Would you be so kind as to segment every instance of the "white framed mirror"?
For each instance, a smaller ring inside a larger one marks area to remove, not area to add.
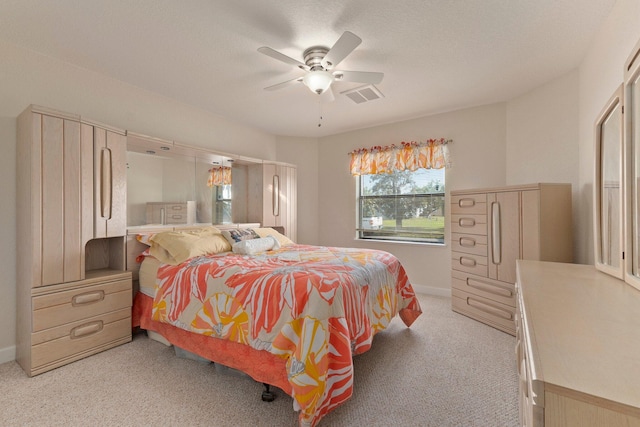
[[[625,82],[624,86],[625,106],[624,115],[626,158],[625,164],[626,172],[626,202],[625,207],[626,219],[626,235],[625,250],[626,256],[625,281],[640,290],[640,128],[640,40],[634,48],[625,64]]]
[[[623,249],[624,245],[624,215],[623,197],[624,193],[623,168],[624,163],[623,156],[624,149],[623,128],[623,89],[621,85],[606,104],[596,120],[595,127],[595,173],[594,186],[595,262],[596,268],[606,273],[622,279],[624,275]]]

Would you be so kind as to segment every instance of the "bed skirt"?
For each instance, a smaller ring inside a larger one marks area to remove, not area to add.
[[[292,394],[291,385],[287,378],[286,359],[282,358],[263,350],[257,350],[245,345],[230,341],[208,336],[196,334],[170,325],[152,320],[151,316],[153,301],[151,297],[138,292],[134,299],[132,315],[132,326],[158,333],[174,345],[211,361],[246,373],[256,381],[278,387],[288,394]]]

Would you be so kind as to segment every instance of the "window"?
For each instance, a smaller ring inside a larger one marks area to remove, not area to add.
[[[390,174],[362,175],[358,176],[358,197],[359,205],[358,236],[362,239],[408,241],[444,244],[445,204],[445,169],[421,169],[413,171],[407,170],[394,172]]]

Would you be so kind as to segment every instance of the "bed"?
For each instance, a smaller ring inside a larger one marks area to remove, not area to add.
[[[301,426],[315,426],[322,417],[346,401],[353,393],[353,356],[367,351],[371,346],[374,335],[387,327],[396,315],[409,327],[422,312],[404,269],[396,257],[387,252],[368,249],[324,247],[296,244],[272,229],[256,228],[233,232],[207,227],[197,230],[140,235],[137,239],[150,246],[138,257],[140,290],[134,298],[133,318],[134,326],[159,334],[171,344],[211,361],[242,371],[257,381],[275,386],[292,396]]]

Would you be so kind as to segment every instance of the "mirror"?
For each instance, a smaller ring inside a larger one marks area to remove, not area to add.
[[[636,64],[634,68],[630,70],[630,76],[627,80],[626,104],[628,105],[627,129],[628,129],[627,137],[629,141],[630,151],[629,173],[628,175],[630,222],[630,234],[629,238],[631,241],[628,249],[630,261],[628,268],[630,275],[626,280],[640,288],[640,184],[640,132],[637,125],[640,124],[640,110],[638,103],[640,100],[640,64]]]
[[[127,167],[127,226],[157,225],[214,224],[247,223],[247,161],[235,161],[230,157],[200,150],[177,146],[171,142],[133,134],[128,136]],[[208,186],[211,169],[221,166],[231,167],[232,185]]]
[[[622,258],[623,254],[623,184],[623,162],[622,105],[621,100],[622,88],[619,88],[609,101],[596,122],[595,130],[596,138],[596,170],[594,207],[595,211],[595,241],[596,267],[601,270],[617,277],[623,278]]]

